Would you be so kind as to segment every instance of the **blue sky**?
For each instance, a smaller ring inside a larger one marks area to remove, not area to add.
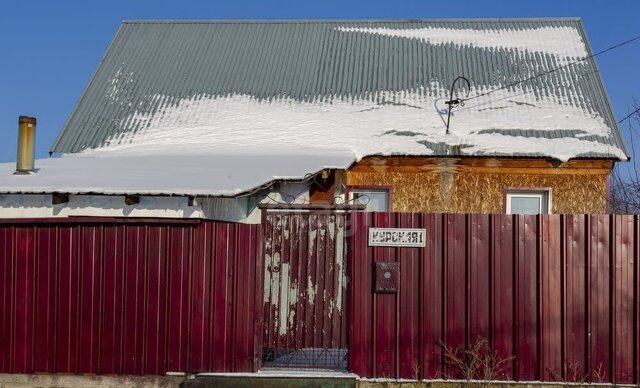
[[[576,0],[496,1],[387,1],[368,0],[364,1],[268,1],[264,0],[202,1],[198,0],[166,1],[119,0],[99,1],[1,0],[0,6],[0,162],[15,161],[17,122],[19,115],[32,115],[38,117],[37,157],[46,157],[49,149],[99,62],[122,20],[133,19],[366,19],[407,18],[411,19],[489,17],[544,17],[575,16],[582,17],[595,52],[639,34],[640,1],[580,1]],[[640,40],[597,58],[617,117],[622,118],[630,111],[633,97],[640,98]],[[625,123],[623,130],[628,137],[628,128]]]

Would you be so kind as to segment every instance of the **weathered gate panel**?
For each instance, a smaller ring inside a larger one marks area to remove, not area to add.
[[[345,214],[338,212],[291,212],[265,211],[263,226],[264,261],[263,336],[263,366],[335,368],[340,369],[346,368],[347,339],[346,282],[346,261],[344,255]]]

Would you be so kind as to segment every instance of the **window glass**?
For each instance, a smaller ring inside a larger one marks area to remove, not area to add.
[[[356,189],[352,189],[350,195],[353,200],[353,203],[366,205],[365,211],[372,212],[387,212],[389,208],[388,205],[388,190],[374,190]]]
[[[541,213],[541,199],[538,197],[523,197],[513,196],[511,200],[511,209],[510,213],[519,214],[537,214]]]
[[[548,213],[549,205],[549,196],[547,191],[516,191],[507,193],[507,214],[544,214]]]

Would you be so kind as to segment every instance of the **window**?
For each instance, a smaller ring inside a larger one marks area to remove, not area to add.
[[[367,188],[352,188],[349,192],[349,199],[355,204],[362,204],[366,205],[365,211],[370,212],[389,212],[389,189]]]
[[[550,213],[551,204],[551,200],[550,190],[546,189],[513,189],[506,192],[506,214],[546,214]]]

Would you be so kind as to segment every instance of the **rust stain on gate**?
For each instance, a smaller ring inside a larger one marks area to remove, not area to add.
[[[344,248],[345,214],[338,212],[289,212],[267,211],[264,216],[263,227],[264,259],[263,332],[263,366],[308,367],[339,369],[346,368],[347,339],[346,304],[346,274]]]

